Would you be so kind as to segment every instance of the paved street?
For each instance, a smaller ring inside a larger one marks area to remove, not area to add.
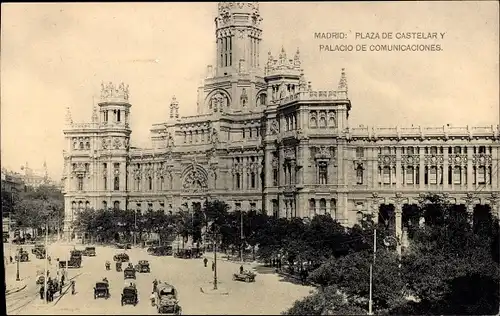
[[[53,303],[46,304],[39,299],[34,279],[36,270],[43,267],[43,261],[30,256],[31,262],[22,264],[22,272],[33,275],[29,288],[19,293],[19,303],[8,303],[8,314],[66,314],[70,313],[99,314],[109,313],[118,314],[156,314],[156,309],[151,306],[149,299],[152,289],[152,283],[155,278],[172,284],[178,289],[180,304],[183,309],[183,314],[278,314],[288,308],[296,300],[307,295],[311,288],[280,281],[280,277],[274,274],[258,274],[255,283],[232,281],[232,273],[238,270],[239,264],[226,261],[218,261],[219,288],[230,293],[229,295],[203,294],[199,288],[211,289],[213,277],[211,269],[211,258],[206,269],[201,259],[179,259],[168,256],[164,257],[149,256],[144,249],[127,250],[132,263],[136,264],[138,260],[149,260],[151,265],[151,273],[138,273],[136,282],[139,294],[138,306],[126,305],[122,307],[120,302],[121,292],[124,285],[123,272],[115,272],[112,256],[123,250],[107,247],[96,247],[97,257],[83,257],[82,269],[69,269],[68,278],[76,281],[76,295],[64,290],[61,298],[56,297]],[[111,298],[107,300],[100,298],[94,301],[93,288],[96,282],[105,277],[110,281],[110,290]],[[66,259],[72,246],[52,245],[49,249],[49,254],[53,259],[53,266],[55,266],[55,258]],[[105,260],[112,261],[111,271],[105,271]],[[247,264],[246,269],[252,268]],[[15,305],[11,309],[9,304]]]

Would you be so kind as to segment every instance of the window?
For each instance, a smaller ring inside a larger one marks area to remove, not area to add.
[[[480,184],[486,184],[486,168],[483,166],[479,166],[477,170],[477,183]]]
[[[325,215],[326,213],[326,201],[323,197],[321,200],[320,198],[320,213],[321,215]]]
[[[311,215],[314,214],[315,214],[315,209],[316,205],[314,204],[316,204],[315,199],[310,199],[309,204],[309,210]]]
[[[256,188],[256,176],[254,172],[252,172],[251,175],[251,187],[252,189]]]
[[[79,149],[82,150],[84,149],[84,144],[85,143],[81,142],[79,144]]]
[[[108,111],[104,111],[104,121],[107,122],[108,120]]]
[[[241,189],[241,178],[240,173],[237,173],[236,176],[236,187],[237,189]]]
[[[80,212],[83,208],[83,203],[84,202],[80,201],[78,203],[78,209]]]
[[[163,189],[164,182],[164,178],[162,175],[159,180],[159,186],[161,192]]]
[[[437,184],[437,167],[435,166],[431,166],[429,172],[429,184]]]
[[[414,168],[412,166],[408,166],[406,170],[406,184],[413,184],[414,182]]]
[[[272,201],[272,207],[273,215],[276,219],[279,215],[279,207],[278,200],[274,199]]]
[[[91,202],[87,201],[85,203],[85,209],[90,209],[90,203]]]
[[[383,184],[390,184],[391,176],[391,168],[387,166],[383,168]]]
[[[461,184],[461,167],[457,166],[454,168],[453,177],[454,181],[452,182],[455,184]]]
[[[331,198],[333,199],[330,199],[330,213],[333,219],[337,219],[336,213],[337,211],[337,203],[335,198]]]
[[[278,169],[274,168],[273,171],[273,186],[278,186]]]
[[[320,128],[326,128],[327,125],[325,117],[320,117],[319,124],[320,122]]]
[[[121,112],[119,109],[117,112],[117,122],[120,122],[121,120]]]
[[[120,178],[119,176],[115,176],[115,178],[113,182],[114,182],[113,185],[113,190],[117,191],[120,190]]]
[[[102,206],[103,210],[107,210],[107,201],[102,201]]]
[[[265,105],[266,103],[266,95],[264,94],[260,94],[259,98],[260,102],[260,105]]]
[[[407,150],[407,155],[412,155],[416,154],[414,152],[414,147],[408,147]]]
[[[165,212],[164,207],[165,209],[164,204],[165,203],[161,202],[159,204],[160,206],[160,210],[158,210],[162,213],[164,213]]]
[[[136,191],[140,191],[141,189],[141,179],[136,179],[135,183]]]
[[[149,202],[148,205],[148,212],[151,212],[153,209],[153,203]]]
[[[80,176],[77,178],[78,184],[78,191],[83,191],[83,178],[84,177]]]
[[[245,129],[242,129],[242,137],[243,139],[247,137],[246,136]]]
[[[148,177],[148,190],[150,190],[151,192],[152,188],[152,177]]]
[[[357,149],[356,147],[356,158],[363,158],[364,156],[364,148],[362,148],[358,147]]]
[[[319,165],[319,184],[327,184],[328,175],[327,164],[323,162],[320,162]]]
[[[454,148],[454,153],[457,154],[461,154],[461,147],[457,146],[455,147]]]
[[[103,189],[106,190],[107,190],[107,176],[104,176],[103,179]]]
[[[256,209],[256,203],[252,202],[251,204],[250,202],[250,209],[251,211],[255,211]]]
[[[363,167],[360,165],[359,165],[356,170],[356,174],[357,182],[358,185],[362,185],[363,183]]]
[[[484,146],[479,146],[478,151],[479,154],[486,154],[486,147]]]
[[[113,206],[114,210],[119,210],[120,208],[120,202],[118,201],[114,201],[114,202]]]

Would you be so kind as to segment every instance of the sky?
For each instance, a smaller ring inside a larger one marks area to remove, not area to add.
[[[40,169],[46,159],[50,177],[60,180],[63,164],[62,150],[64,146],[63,128],[66,108],[70,108],[74,122],[90,122],[93,102],[99,97],[101,81],[124,82],[130,86],[132,145],[148,147],[150,125],[167,121],[170,99],[174,94],[179,102],[181,116],[196,115],[197,90],[209,64],[214,64],[216,3],[74,3],[30,4],[2,3],[1,18],[1,165],[17,172],[26,161],[31,168]],[[437,126],[448,124],[456,126],[487,126],[499,124],[499,2],[447,2],[356,2],[260,3],[263,34],[261,65],[265,64],[270,49],[275,57],[283,46],[291,59],[296,49],[300,49],[305,74],[315,90],[332,90],[337,88],[341,67],[346,69],[351,104],[350,126],[408,126],[412,125]],[[356,32],[366,33],[399,32],[432,32],[445,33],[444,38],[435,40],[355,39]],[[442,51],[424,52],[377,52],[369,50],[369,46],[379,44],[439,44]],[[341,32],[347,34],[347,39],[315,39],[314,32]],[[320,45],[353,45],[354,52],[320,51]],[[355,46],[367,44],[367,51],[356,51]]]

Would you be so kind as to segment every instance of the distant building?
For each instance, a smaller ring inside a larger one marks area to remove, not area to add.
[[[197,116],[179,117],[179,102],[173,96],[170,106],[170,116],[151,127],[152,148],[135,148],[130,146],[130,104],[128,85],[102,84],[100,103],[93,110],[91,123],[74,123],[68,110],[64,156],[65,230],[69,235],[77,211],[89,207],[97,209],[115,207],[144,212],[148,210],[174,211],[186,203],[190,209],[199,209],[206,198],[217,198],[225,201],[237,210],[261,209],[271,215],[282,217],[311,217],[317,214],[328,214],[343,224],[352,225],[365,213],[373,214],[376,220],[390,221],[399,237],[407,221],[402,208],[418,203],[420,195],[427,192],[446,192],[451,202],[472,213],[478,203],[493,208],[495,214],[499,213],[500,159],[499,126],[459,127],[445,125],[434,127],[349,127],[351,103],[348,97],[348,85],[345,70],[341,71],[338,86],[330,91],[315,91],[305,77],[298,49],[290,59],[283,48],[275,59],[269,51],[265,66],[261,66],[261,19],[258,4],[220,2],[215,22],[216,60],[215,67],[208,66],[206,79],[198,91]]]

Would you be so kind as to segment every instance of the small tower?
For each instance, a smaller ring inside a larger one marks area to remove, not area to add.
[[[303,77],[303,71],[301,67],[300,53],[298,49],[293,59],[288,59],[284,47],[282,47],[277,59],[274,59],[270,51],[268,54],[268,60],[265,69],[265,79],[268,85],[268,91],[267,95],[270,96],[270,101],[278,102],[278,101],[298,92],[305,79]]]
[[[178,119],[179,117],[179,104],[177,100],[176,99],[175,94],[172,98],[170,105],[170,119]]]
[[[348,85],[345,70],[345,68],[342,68],[341,73],[341,75],[338,86],[338,91],[343,92],[345,92],[345,97],[347,98],[348,89]]]

